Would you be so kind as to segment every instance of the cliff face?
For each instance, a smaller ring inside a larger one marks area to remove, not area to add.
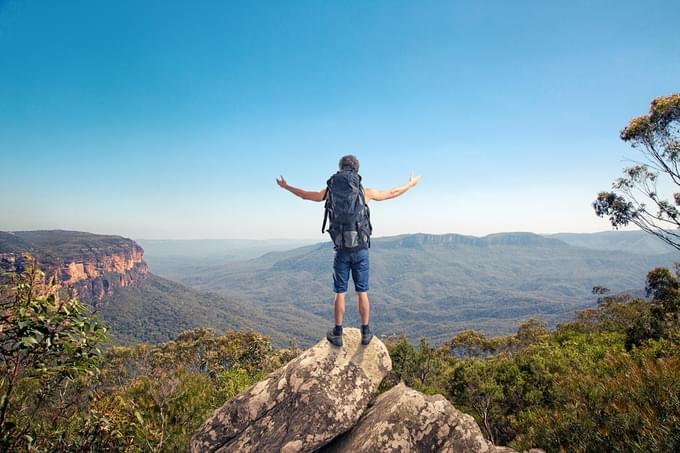
[[[45,282],[53,280],[63,289],[71,288],[82,300],[95,304],[114,292],[116,288],[140,285],[148,273],[148,267],[143,258],[143,249],[132,240],[118,236],[95,235],[87,233],[55,230],[56,231],[0,232],[0,268],[5,272],[19,272],[25,269],[27,265],[26,255],[34,256],[45,275]]]

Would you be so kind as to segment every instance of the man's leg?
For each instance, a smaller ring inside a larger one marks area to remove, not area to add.
[[[334,290],[335,294],[334,309],[335,327],[331,329],[327,332],[327,339],[336,346],[342,346],[342,325],[345,309],[345,296],[347,289],[350,271],[350,266],[349,255],[342,251],[337,251],[334,258],[333,273]]]
[[[357,293],[357,305],[361,320],[361,330],[362,338],[361,343],[366,346],[371,340],[373,336],[369,327],[369,319],[370,309],[368,297],[369,284],[369,256],[368,249],[361,249],[356,252],[352,270],[352,275],[355,285],[355,289]]]
[[[345,309],[345,298],[346,292],[335,293],[334,308],[335,325],[340,327],[343,323]]]
[[[361,325],[368,325],[369,323],[370,308],[369,304],[368,293],[366,292],[357,292],[357,305],[361,320]],[[336,324],[337,322],[337,296],[336,298]],[[344,296],[342,305],[344,314]]]

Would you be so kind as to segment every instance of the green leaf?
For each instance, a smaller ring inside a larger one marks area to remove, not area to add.
[[[28,346],[37,345],[38,343],[38,341],[33,337],[22,337],[20,341],[22,345]]]

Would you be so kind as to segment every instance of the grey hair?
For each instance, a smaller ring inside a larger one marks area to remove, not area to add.
[[[340,159],[339,164],[339,169],[341,170],[345,169],[349,169],[355,172],[359,172],[359,162],[357,158],[353,155],[345,155]]]

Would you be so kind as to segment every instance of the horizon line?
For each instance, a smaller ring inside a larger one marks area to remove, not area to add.
[[[0,232],[12,233],[10,234],[25,232],[48,232],[53,231],[83,233],[112,236],[118,236],[138,241],[241,241],[264,242],[282,241],[289,242],[306,242],[315,243],[323,242],[328,239],[326,235],[322,238],[296,238],[286,237],[264,238],[211,237],[209,238],[145,238],[141,237],[125,236],[121,234],[99,233],[94,233],[89,231],[54,228],[54,229],[18,230],[0,230]],[[415,232],[372,236],[372,239],[391,238],[409,235],[420,235],[439,236],[454,235],[481,238],[499,234],[518,234],[522,233],[534,234],[540,236],[548,236],[564,234],[585,234],[620,233],[641,232],[641,229],[630,228],[628,229],[612,229],[597,231],[563,231],[544,233],[523,230],[507,231],[501,231],[484,234],[468,234],[452,232],[443,233]]]

